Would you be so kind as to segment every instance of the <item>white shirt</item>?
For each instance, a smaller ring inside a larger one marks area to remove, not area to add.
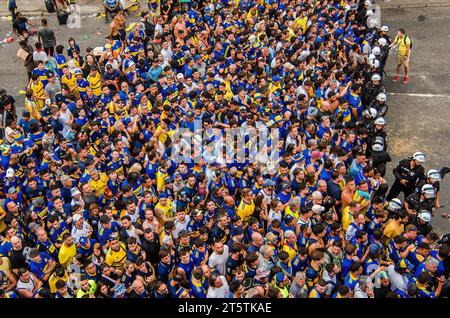
[[[387,269],[388,276],[390,281],[391,281],[391,290],[394,291],[400,288],[406,290],[407,288],[408,282],[408,278],[405,276],[403,276],[396,272],[395,269],[394,265],[390,265]]]
[[[33,60],[36,62],[40,61],[44,61],[48,60],[48,56],[47,55],[44,51],[39,51],[41,52],[34,51],[33,54]]]
[[[91,226],[85,221],[83,221],[83,224],[81,229],[78,228],[74,225],[72,229],[71,234],[74,240],[74,243],[77,244],[79,243],[79,239],[84,236],[85,237],[87,237],[88,232],[91,228]]]
[[[185,222],[183,223],[177,219],[176,218],[174,222],[175,224],[175,229],[172,234],[175,239],[178,239],[178,235],[180,231],[185,230],[190,221],[190,217],[191,216],[187,215],[185,217]]]
[[[225,275],[226,271],[226,264],[229,254],[229,247],[226,245],[224,245],[224,252],[220,255],[219,255],[215,252],[212,253],[209,258],[208,264],[210,268],[215,268],[221,275]]]
[[[224,276],[220,276],[220,280],[221,279],[223,284],[222,287],[219,288],[209,287],[207,295],[207,298],[229,298],[229,295],[230,293],[228,284]]]
[[[167,50],[163,48],[160,53],[163,55],[164,59],[164,61],[168,62],[169,61],[171,60],[173,53],[172,55],[172,51],[170,47],[169,46]]]

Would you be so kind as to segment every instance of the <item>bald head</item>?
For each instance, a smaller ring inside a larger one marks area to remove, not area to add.
[[[263,238],[261,234],[257,232],[253,232],[251,236],[252,242],[252,244],[259,247],[260,246],[263,244]]]

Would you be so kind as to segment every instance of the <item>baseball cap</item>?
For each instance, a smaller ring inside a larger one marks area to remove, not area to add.
[[[18,191],[16,189],[15,187],[12,187],[8,189],[8,194],[12,195],[13,194]]]
[[[272,180],[270,179],[266,179],[263,184],[264,187],[268,187],[275,186],[276,183]]]
[[[278,284],[282,282],[286,279],[286,275],[284,273],[280,272],[278,272],[275,277],[276,283]]]
[[[313,213],[319,214],[320,213],[326,210],[325,209],[323,206],[315,204],[316,205],[313,205],[312,209]]]
[[[78,222],[81,218],[82,220],[82,216],[79,214],[75,214],[73,217],[73,221],[76,222]]]
[[[287,181],[285,182],[283,182],[281,189],[284,190],[291,188],[291,182]]]
[[[87,238],[83,236],[83,238],[82,236],[79,240],[79,242],[81,245],[85,245],[89,242]]]
[[[10,178],[14,176],[15,175],[15,171],[11,168],[9,168],[8,170],[7,168],[6,174],[6,178]]]
[[[81,194],[80,190],[76,187],[73,188],[69,191],[71,191],[71,195],[72,197],[77,195]]]

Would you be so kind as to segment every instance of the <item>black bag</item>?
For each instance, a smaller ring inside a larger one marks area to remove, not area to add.
[[[68,20],[69,15],[70,14],[64,11],[58,11],[57,14],[57,18],[60,25],[66,25]]]
[[[45,0],[45,5],[48,12],[48,13],[52,13],[56,12],[55,7],[54,1],[52,0]]]

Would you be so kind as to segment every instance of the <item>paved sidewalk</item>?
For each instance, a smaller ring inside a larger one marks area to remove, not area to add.
[[[18,10],[26,15],[34,15],[38,14],[40,15],[44,15],[48,14],[45,5],[44,0],[16,0]],[[102,0],[77,0],[76,4],[80,6],[81,10],[81,14],[91,14],[98,13],[102,11]],[[2,1],[0,8],[0,16],[6,16],[10,15],[9,11],[7,10],[6,1]]]
[[[450,0],[391,0],[389,1],[377,0],[377,4],[379,4],[382,9],[406,8],[430,7],[449,6],[450,6]]]

